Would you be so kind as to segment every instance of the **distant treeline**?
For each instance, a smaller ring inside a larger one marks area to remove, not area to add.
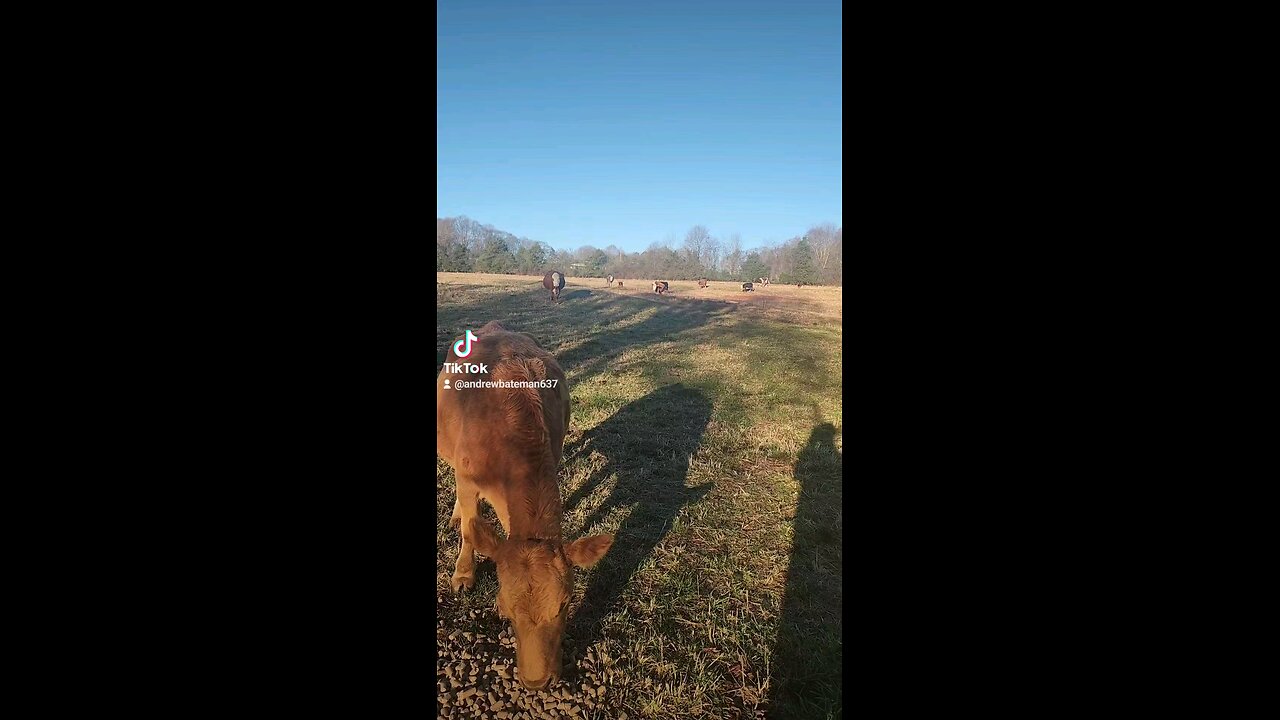
[[[830,224],[812,226],[808,232],[779,244],[744,251],[739,235],[714,238],[704,226],[693,226],[679,245],[673,240],[652,244],[641,253],[627,253],[611,244],[601,249],[587,244],[574,251],[559,251],[544,243],[513,235],[464,217],[437,219],[437,271],[521,274],[541,274],[551,268],[562,270],[569,277],[605,277],[612,274],[615,278],[688,280],[703,277],[714,280],[746,281],[766,277],[777,282],[842,285],[842,229]]]

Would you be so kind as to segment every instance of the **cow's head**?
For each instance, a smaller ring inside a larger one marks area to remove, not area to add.
[[[495,560],[499,583],[497,606],[499,614],[510,621],[516,637],[516,665],[520,682],[530,689],[539,690],[550,686],[561,673],[561,648],[573,586],[573,567],[591,567],[605,555],[614,540],[613,535],[598,535],[582,538],[567,544],[559,539],[500,539],[488,522],[475,517],[471,524],[471,534],[475,550]]]

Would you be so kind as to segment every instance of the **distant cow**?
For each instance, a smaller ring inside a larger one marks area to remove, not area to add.
[[[561,291],[565,285],[565,279],[563,274],[558,271],[552,271],[545,274],[543,280],[543,286],[550,291],[552,300],[558,300]]]
[[[617,287],[621,288],[624,287],[624,284],[622,280],[618,280],[617,283]]]
[[[606,286],[610,286],[613,284],[614,280],[614,276],[610,275],[608,275],[606,279]]]
[[[708,284],[707,279],[703,278],[697,281],[699,288],[706,288]]]
[[[653,291],[659,294],[663,294],[669,291],[669,284],[667,281],[663,281],[653,280]]]
[[[770,279],[766,277],[761,277],[763,278],[758,278],[757,282],[762,285],[766,286],[770,284]]]
[[[742,291],[749,291],[754,292],[754,284],[748,281],[742,283]]]

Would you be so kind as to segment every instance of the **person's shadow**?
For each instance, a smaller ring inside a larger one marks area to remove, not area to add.
[[[617,508],[631,508],[614,533],[615,541],[604,557],[593,567],[582,604],[571,617],[567,628],[566,650],[587,648],[600,639],[601,620],[620,605],[624,590],[635,573],[664,536],[681,509],[702,499],[711,490],[711,483],[692,488],[685,487],[691,455],[696,453],[711,416],[712,404],[701,390],[677,384],[662,387],[623,407],[608,420],[587,432],[565,451],[565,458],[586,458],[598,452],[606,462],[564,500],[564,511],[570,515],[581,505],[589,506],[596,489],[614,475],[615,483],[607,498],[576,525],[575,537],[609,531],[593,527]]]
[[[768,708],[768,718],[839,718],[842,711],[841,680],[842,646],[842,454],[834,446],[835,428],[828,422],[815,427],[795,466],[795,477],[800,488],[794,523],[794,537],[772,666]]]

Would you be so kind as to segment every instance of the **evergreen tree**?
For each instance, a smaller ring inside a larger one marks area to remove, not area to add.
[[[535,243],[529,247],[529,255],[531,263],[529,273],[537,275],[545,274],[544,268],[548,262],[547,247],[540,243]]]
[[[812,249],[806,239],[801,239],[795,246],[791,253],[791,270],[786,281],[792,283],[815,284],[818,279]]]
[[[448,255],[447,270],[454,272],[472,272],[473,267],[469,252],[465,246],[460,243],[454,243],[450,248]]]
[[[769,276],[770,272],[769,268],[763,261],[759,253],[754,251],[747,255],[746,259],[742,264],[738,279],[741,281],[756,281],[760,278]]]
[[[510,272],[515,264],[515,256],[511,253],[508,243],[503,237],[494,235],[486,241],[484,248],[476,262],[477,267],[481,272],[496,273],[505,273]]]

